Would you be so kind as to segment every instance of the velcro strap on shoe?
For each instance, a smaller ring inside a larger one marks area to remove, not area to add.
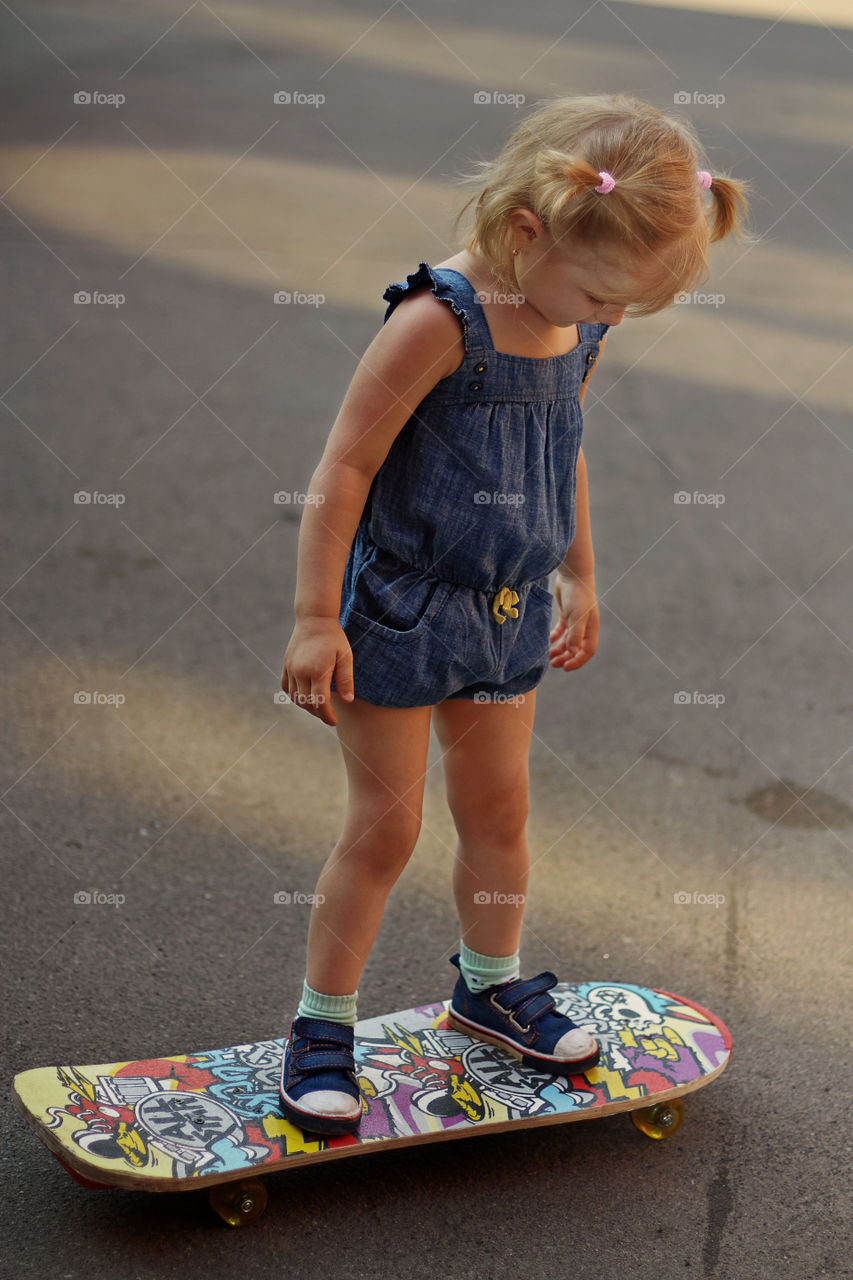
[[[317,1019],[302,1019],[292,1047],[292,1070],[303,1075],[317,1071],[338,1069],[353,1073],[353,1028],[349,1025],[327,1022]]]
[[[329,1042],[338,1045],[343,1045],[351,1048],[353,1044],[354,1034],[352,1025],[305,1017],[301,1017],[295,1020],[294,1029],[297,1039],[309,1038],[313,1041]]]
[[[513,1015],[516,1021],[522,1025],[530,1025],[541,1015],[552,1012],[556,1007],[554,999],[545,993],[540,993],[531,997],[523,1003],[514,1008]]]
[[[301,1074],[327,1069],[338,1069],[351,1072],[353,1068],[353,1059],[352,1054],[331,1050],[327,1050],[318,1047],[294,1053],[293,1061],[294,1069]]]
[[[527,1023],[556,1007],[553,999],[546,994],[550,988],[557,984],[558,980],[555,974],[549,971],[545,971],[535,977],[527,980],[518,980],[509,984],[493,997],[495,1003],[508,1012],[520,1023]]]

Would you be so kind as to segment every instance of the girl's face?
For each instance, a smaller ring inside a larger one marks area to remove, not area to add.
[[[560,328],[582,323],[620,324],[628,303],[641,299],[643,290],[660,271],[661,264],[652,257],[650,267],[643,273],[635,265],[631,270],[596,252],[577,247],[568,252],[556,243],[536,219],[539,232],[532,238],[527,234],[518,235],[515,242],[520,252],[514,259],[518,287],[526,302],[550,324]]]

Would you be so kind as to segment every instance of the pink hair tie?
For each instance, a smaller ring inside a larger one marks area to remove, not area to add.
[[[707,190],[711,187],[713,179],[711,174],[707,171],[697,171],[697,176],[702,187]]]
[[[606,194],[612,191],[616,185],[616,181],[610,173],[606,171],[600,171],[599,176],[602,180],[600,185],[594,188],[597,193]]]

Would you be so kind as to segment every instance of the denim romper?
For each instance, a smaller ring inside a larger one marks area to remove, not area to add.
[[[421,264],[405,283],[390,283],[382,297],[389,303],[383,324],[402,298],[425,286],[452,307],[462,326],[466,356],[457,371],[439,381],[418,406],[393,443],[370,488],[345,568],[339,618],[353,653],[355,697],[377,705],[404,707],[434,705],[447,697],[499,701],[531,691],[548,670],[553,599],[548,576],[562,562],[575,533],[576,464],[583,430],[578,391],[596,361],[607,324],[578,324],[579,344],[571,352],[544,359],[496,352],[476,290],[460,272]]]

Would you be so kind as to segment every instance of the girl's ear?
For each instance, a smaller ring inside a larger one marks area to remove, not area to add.
[[[524,208],[516,208],[509,214],[509,222],[513,232],[525,234],[531,242],[539,235],[544,234],[545,230],[544,224],[540,220],[531,210]]]

